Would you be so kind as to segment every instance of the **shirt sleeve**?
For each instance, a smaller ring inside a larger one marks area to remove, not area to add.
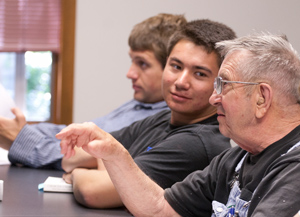
[[[63,156],[60,152],[60,141],[54,136],[63,129],[66,125],[59,125],[47,123],[41,123],[34,125],[25,125],[16,138],[11,147],[9,151],[8,158],[12,164],[22,164],[20,165],[36,168],[50,168],[62,170],[61,165],[61,160]]]

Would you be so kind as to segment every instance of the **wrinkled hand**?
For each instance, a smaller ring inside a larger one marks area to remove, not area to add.
[[[16,108],[12,108],[11,110],[15,117],[14,119],[11,119],[3,117],[0,116],[0,147],[5,148],[3,149],[9,150],[9,149],[13,142],[14,141],[21,130],[26,124],[26,120],[24,115],[20,109]]]
[[[93,123],[89,122],[81,124],[72,124],[65,128],[59,133],[56,136],[57,139],[62,139],[60,144],[61,148],[61,153],[65,155],[65,158],[69,158],[75,155],[74,146],[81,147],[85,151],[91,155],[96,158],[102,158],[106,156],[112,155],[114,151],[120,147],[124,147],[108,133],[102,130]]]

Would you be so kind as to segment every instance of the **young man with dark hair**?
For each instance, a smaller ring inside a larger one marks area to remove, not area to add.
[[[229,139],[220,134],[218,127],[216,108],[209,104],[209,99],[214,89],[213,84],[221,63],[221,57],[214,47],[217,42],[235,38],[235,34],[230,28],[223,24],[208,20],[196,20],[188,23],[174,33],[170,40],[168,51],[168,60],[163,72],[162,85],[163,96],[171,111],[164,111],[140,121],[118,131],[109,134],[90,122],[83,125],[72,125],[62,132],[75,128],[86,128],[85,131],[80,131],[80,135],[74,134],[74,145],[83,146],[85,151],[89,141],[94,144],[105,143],[111,148],[120,150],[120,154],[125,152],[132,157],[134,161],[142,171],[163,188],[169,187],[176,182],[181,181],[191,172],[204,169],[216,155],[230,147]],[[82,153],[82,149],[71,150],[71,145],[66,150],[65,141],[62,141],[62,153],[68,153],[62,163],[71,170],[75,167],[70,176],[65,176],[65,179],[72,183],[76,200],[83,205],[90,207],[104,208],[122,206],[122,201],[104,165],[100,159],[98,170],[82,169],[89,163],[95,166],[96,162],[95,158]],[[64,133],[60,133],[57,138],[63,138]],[[118,154],[113,157],[118,160]]]

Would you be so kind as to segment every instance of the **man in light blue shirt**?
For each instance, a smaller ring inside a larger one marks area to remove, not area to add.
[[[181,15],[160,14],[150,18],[134,26],[128,41],[130,49],[129,53],[132,63],[126,77],[132,80],[132,87],[134,90],[134,98],[105,116],[93,120],[94,123],[107,132],[111,132],[122,128],[134,122],[168,108],[162,97],[161,88],[161,80],[163,69],[166,63],[167,55],[167,45],[169,37],[173,34],[173,32],[186,22],[185,18]],[[0,116],[0,146],[9,150],[8,159],[14,164],[19,164],[35,168],[48,168],[61,169],[61,161],[62,157],[59,142],[54,136],[63,129],[66,125],[59,125],[48,123],[41,123],[33,125],[28,125],[22,112],[17,108],[13,108],[12,111],[16,119],[8,119]]]

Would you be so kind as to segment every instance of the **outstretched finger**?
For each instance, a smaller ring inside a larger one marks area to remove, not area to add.
[[[55,137],[58,139],[62,139],[61,140],[66,138],[67,137],[72,134],[72,133],[68,127],[67,127],[63,129],[58,133],[57,133]]]
[[[76,136],[79,136],[83,134],[84,134],[85,130],[84,132],[84,125],[82,124],[72,124],[68,126],[63,129],[57,134],[56,133],[56,138],[59,139],[63,139],[67,137],[74,136],[72,137]]]

